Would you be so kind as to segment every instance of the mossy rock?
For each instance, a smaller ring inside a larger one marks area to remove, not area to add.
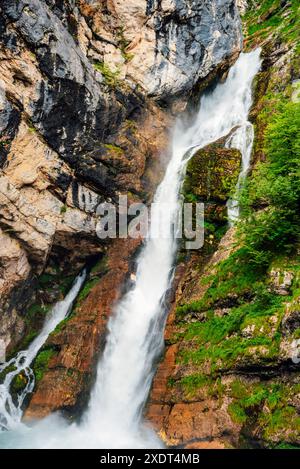
[[[11,365],[4,369],[0,374],[0,383],[1,385],[4,381],[7,374],[16,370],[16,366],[13,364],[11,364]]]
[[[18,393],[20,392],[26,387],[28,380],[24,371],[22,371],[13,378],[11,385],[11,389],[13,393]]]
[[[189,194],[193,194],[198,201],[208,202],[207,201],[225,202],[233,191],[237,182],[240,170],[241,156],[239,150],[225,148],[218,144],[212,144],[202,149],[198,150],[188,163],[185,181],[183,187],[183,192],[188,200]]]
[[[36,381],[37,382],[41,381],[42,378],[48,367],[50,360],[55,356],[57,352],[52,348],[46,348],[39,352],[34,361],[33,366],[33,371],[35,375]]]

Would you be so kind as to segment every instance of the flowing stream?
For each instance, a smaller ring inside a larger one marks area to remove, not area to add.
[[[240,150],[242,158],[242,164],[234,196],[233,198],[228,200],[227,206],[228,210],[228,219],[230,224],[232,225],[238,220],[240,213],[239,205],[238,200],[238,196],[248,172],[250,167],[250,163],[251,155],[254,139],[254,129],[252,124],[248,121],[247,121],[237,128],[228,139],[225,145],[228,148],[234,148]]]
[[[0,365],[0,373],[5,372],[6,369],[12,370],[6,374],[4,381],[0,386],[0,428],[10,430],[14,428],[19,424],[22,417],[22,407],[27,394],[31,392],[34,388],[35,382],[34,374],[30,366],[41,348],[46,341],[49,335],[61,321],[65,319],[69,313],[73,303],[78,294],[81,287],[85,279],[86,275],[84,270],[76,279],[70,291],[62,301],[57,302],[48,314],[41,331],[35,339],[31,343],[27,350],[19,351],[17,355],[2,365]],[[16,402],[12,399],[11,392],[11,385],[15,377],[22,372],[24,372],[26,378],[27,384],[20,394],[16,396]]]
[[[241,174],[248,169],[251,151],[252,141],[249,137],[249,128],[248,115],[251,104],[251,87],[253,79],[260,67],[260,50],[246,54],[242,54],[231,69],[225,82],[217,85],[214,90],[202,96],[199,108],[188,127],[179,120],[174,128],[171,145],[172,155],[163,180],[157,189],[154,202],[156,202],[152,217],[152,224],[160,224],[159,232],[169,233],[169,237],[148,237],[138,259],[135,285],[124,296],[116,307],[113,317],[109,320],[109,330],[106,347],[98,366],[96,383],[92,392],[88,408],[80,423],[69,424],[59,416],[53,415],[39,422],[31,428],[21,423],[11,431],[0,434],[0,447],[22,447],[121,448],[146,448],[161,447],[162,444],[152,430],[143,422],[142,411],[149,392],[155,368],[154,364],[163,347],[163,332],[166,314],[166,294],[171,284],[177,244],[173,228],[177,223],[180,204],[180,189],[187,160],[199,149],[229,134],[232,129],[237,129],[226,144],[231,147],[237,146],[242,152],[243,162]],[[160,206],[168,203],[169,216],[159,217]]]

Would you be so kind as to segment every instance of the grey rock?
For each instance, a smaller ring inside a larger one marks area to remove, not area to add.
[[[242,48],[242,39],[241,26],[238,9],[234,0],[174,0],[166,4],[172,4],[172,10],[163,11],[165,2],[157,0],[148,0],[147,13],[153,16],[156,35],[157,60],[149,72],[147,78],[149,82],[149,95],[162,98],[190,91],[199,80],[205,77],[217,66]]]

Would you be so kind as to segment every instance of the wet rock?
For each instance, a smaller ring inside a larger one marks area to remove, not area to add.
[[[190,161],[187,168],[186,177],[183,189],[185,193],[193,193],[200,201],[219,202],[224,203],[228,198],[230,191],[235,187],[240,169],[241,156],[239,150],[224,148],[222,144],[214,143],[196,152]]]
[[[51,359],[48,366],[32,397],[24,416],[25,420],[40,418],[56,410],[62,410],[72,417],[81,413],[87,402],[91,385],[93,381],[97,359],[105,343],[106,325],[115,304],[121,293],[121,287],[124,282],[129,271],[129,262],[140,242],[139,240],[117,240],[107,251],[104,262],[103,259],[95,270],[97,277],[93,276],[90,290],[86,289],[86,295],[80,297],[74,307],[72,317],[58,328],[47,340],[46,346],[52,348],[56,351]]]

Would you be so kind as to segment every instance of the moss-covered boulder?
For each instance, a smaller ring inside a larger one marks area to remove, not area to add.
[[[204,148],[198,150],[188,163],[183,190],[187,201],[192,200],[192,194],[199,201],[208,202],[206,201],[226,202],[233,190],[237,182],[240,170],[241,156],[239,150],[226,148],[220,143],[214,143]]]

